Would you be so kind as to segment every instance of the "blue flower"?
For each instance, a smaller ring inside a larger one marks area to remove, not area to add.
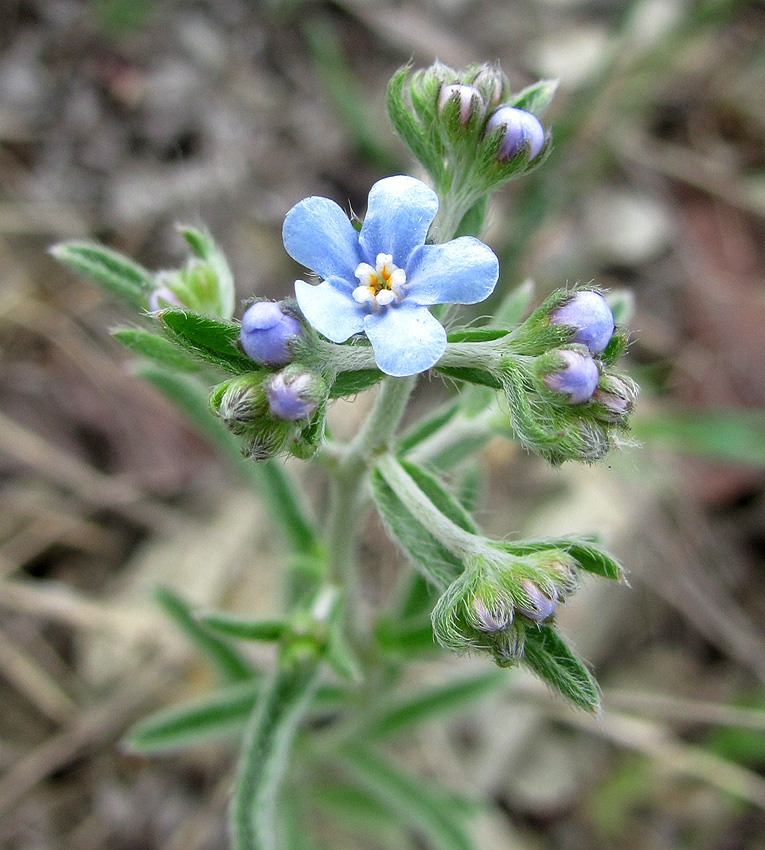
[[[328,339],[338,344],[361,332],[366,334],[372,346],[378,367],[389,376],[410,376],[429,369],[441,358],[446,346],[446,331],[428,309],[429,305],[448,303],[472,304],[482,301],[494,290],[499,274],[498,259],[488,247],[473,237],[461,237],[444,244],[425,245],[426,235],[438,209],[437,195],[421,181],[407,176],[395,176],[378,181],[370,191],[367,215],[359,233],[339,206],[329,199],[313,196],[298,203],[286,216],[282,234],[285,248],[293,258],[323,279],[317,286],[298,279],[295,283],[296,300],[307,321]]]

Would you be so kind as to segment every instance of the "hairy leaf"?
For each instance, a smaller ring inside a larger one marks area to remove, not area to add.
[[[528,667],[545,682],[574,704],[592,713],[598,713],[600,706],[600,696],[597,684],[585,665],[556,632],[549,626],[527,628],[523,657],[523,664]]]
[[[260,371],[261,367],[238,350],[237,343],[241,327],[237,323],[224,321],[186,309],[167,308],[158,313],[157,317],[169,339],[200,360],[216,365],[230,373],[237,374]]]
[[[181,350],[166,338],[139,328],[120,328],[112,332],[112,337],[133,352],[163,365],[182,372],[198,372],[201,366],[191,358],[186,352]]]

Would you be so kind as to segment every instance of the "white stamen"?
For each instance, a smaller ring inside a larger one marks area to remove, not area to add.
[[[381,253],[376,256],[376,268],[366,263],[360,263],[354,273],[358,280],[360,285],[353,290],[352,295],[357,303],[368,306],[374,313],[381,307],[385,307],[403,301],[406,278],[405,270],[398,267],[392,262],[392,255]]]
[[[397,295],[394,291],[390,290],[382,290],[376,295],[377,304],[380,306],[386,306],[390,304],[394,301],[399,300]]]
[[[356,302],[362,304],[367,303],[373,306],[376,302],[376,298],[373,291],[369,286],[361,285],[353,290],[352,296]]]

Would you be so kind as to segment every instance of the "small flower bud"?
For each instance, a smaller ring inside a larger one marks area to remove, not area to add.
[[[165,307],[176,307],[183,306],[179,298],[172,290],[165,286],[160,286],[151,293],[149,297],[148,307],[151,312],[156,312]]]
[[[600,375],[597,365],[591,356],[572,350],[567,349],[556,352],[562,361],[562,367],[557,371],[551,372],[544,377],[544,382],[548,389],[565,396],[571,404],[581,404],[590,400],[597,387]]]
[[[277,419],[296,422],[309,419],[316,409],[326,391],[326,385],[320,377],[299,367],[295,366],[285,369],[269,378],[265,385],[265,391],[271,415]]]
[[[512,608],[502,605],[498,600],[490,607],[481,597],[475,597],[472,603],[473,612],[472,623],[477,630],[490,634],[505,631],[512,621],[513,615]]]
[[[263,390],[261,375],[243,375],[225,382],[214,389],[210,397],[210,408],[225,424],[230,431],[239,436],[249,435],[252,427],[267,414],[267,402]]]
[[[546,594],[533,582],[529,580],[523,580],[521,583],[527,597],[526,601],[516,605],[516,609],[519,613],[536,622],[541,622],[549,618],[554,613],[557,602],[557,593],[553,591],[552,596]]]
[[[466,125],[472,116],[482,117],[485,110],[483,98],[479,90],[473,86],[453,84],[442,86],[439,94],[438,105],[439,114],[443,115],[446,105],[452,100],[456,101],[459,107],[459,120],[462,125]]]
[[[632,411],[638,394],[638,388],[630,379],[605,373],[601,378],[599,384],[592,397],[597,406],[596,415],[599,420],[611,423],[622,423]]]
[[[503,72],[497,67],[493,67],[490,65],[482,65],[469,82],[474,87],[483,92],[485,101],[491,106],[496,106],[504,100],[508,92],[508,83],[507,78]]]
[[[243,349],[248,356],[258,363],[277,366],[289,363],[292,358],[289,349],[289,341],[302,334],[302,325],[297,319],[284,313],[280,304],[274,302],[262,301],[251,305],[244,314],[241,327],[240,340]]]
[[[502,127],[504,128],[504,135],[497,154],[500,161],[507,162],[520,152],[525,146],[529,149],[529,160],[535,159],[542,150],[545,140],[545,131],[538,119],[532,114],[523,110],[508,106],[501,106],[489,119],[486,129],[487,135]]]
[[[499,666],[504,667],[513,665],[520,661],[523,654],[525,643],[525,630],[521,625],[516,623],[499,635],[493,645],[493,651],[496,662]]]
[[[613,335],[615,328],[614,316],[608,304],[600,293],[590,290],[575,292],[573,298],[550,314],[550,324],[569,325],[578,329],[570,341],[585,345],[592,354],[600,354],[605,350]]]

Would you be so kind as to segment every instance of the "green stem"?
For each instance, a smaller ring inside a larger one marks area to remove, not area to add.
[[[412,378],[389,378],[384,381],[371,411],[354,439],[339,452],[331,487],[331,503],[327,527],[327,553],[330,579],[345,584],[350,596],[354,582],[353,573],[357,526],[363,513],[360,507],[362,484],[369,461],[380,452],[385,451],[391,446],[416,380]]]
[[[484,547],[483,539],[461,528],[438,509],[402,466],[394,454],[387,454],[378,458],[376,468],[389,486],[417,521],[422,525],[441,543],[456,556],[463,559]]]
[[[300,721],[308,709],[318,681],[318,659],[313,658],[297,661],[290,665],[282,663],[269,678],[252,714],[245,733],[231,809],[232,843],[234,850],[278,850],[276,823],[278,793],[287,767],[289,752]]]

